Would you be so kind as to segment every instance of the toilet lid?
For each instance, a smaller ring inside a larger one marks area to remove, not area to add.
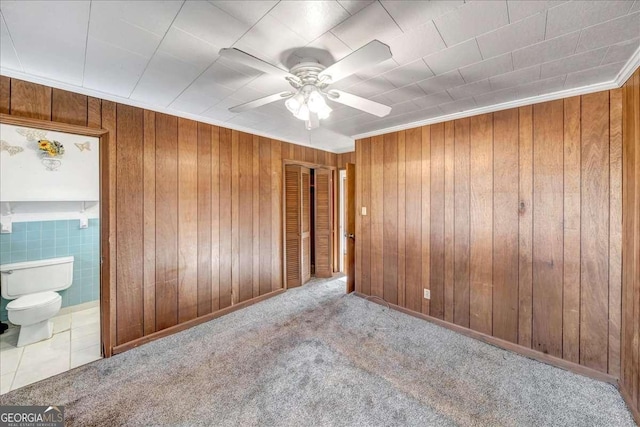
[[[31,308],[33,308],[51,303],[62,297],[59,294],[53,291],[49,291],[45,292],[37,293],[22,296],[8,303],[7,310],[21,310]]]

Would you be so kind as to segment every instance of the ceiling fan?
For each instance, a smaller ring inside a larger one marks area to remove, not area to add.
[[[326,103],[326,99],[381,117],[387,116],[391,112],[391,107],[336,89],[331,89],[330,85],[339,81],[361,70],[371,67],[392,57],[390,48],[378,40],[374,40],[330,66],[326,67],[313,58],[306,58],[287,71],[264,61],[238,49],[232,48],[221,49],[219,53],[226,58],[263,72],[280,77],[288,81],[294,90],[277,93],[229,108],[230,112],[239,113],[281,100],[285,100],[285,107],[297,118],[304,121],[308,130],[318,128],[320,120],[328,118],[332,110]]]

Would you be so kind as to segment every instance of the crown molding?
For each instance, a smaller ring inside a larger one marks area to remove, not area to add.
[[[614,80],[567,90],[563,90],[547,94],[540,95],[474,109],[456,113],[439,116],[432,118],[372,131],[350,136],[355,140],[413,128],[462,118],[529,105],[601,91],[620,88],[640,65],[640,46],[623,67]]]
[[[414,128],[483,114],[494,112],[560,99],[606,90],[614,89],[619,87],[615,81],[609,81],[592,85],[535,96],[473,109],[455,113],[443,115],[424,120],[418,121],[354,135],[351,137],[356,140]]]
[[[616,77],[615,82],[617,83],[618,87],[622,87],[631,76],[636,69],[640,66],[640,45],[638,48],[627,62],[619,73]]]
[[[18,71],[0,67],[0,75],[48,86],[58,89],[77,93],[131,106],[145,109],[178,117],[192,120],[234,130],[298,145],[309,147],[337,154],[345,151],[316,147],[310,144],[286,138],[267,132],[260,131],[246,127],[219,121],[194,114],[180,112],[166,108],[152,106],[146,103],[90,89],[69,84],[55,80],[32,75]]]

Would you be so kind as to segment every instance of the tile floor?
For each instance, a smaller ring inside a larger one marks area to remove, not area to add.
[[[18,328],[11,328],[0,336],[0,395],[29,384],[39,381],[101,358],[100,341],[99,307],[95,306],[78,311],[68,312],[63,312],[54,318],[54,335],[50,339],[22,347],[16,347],[18,335]]]

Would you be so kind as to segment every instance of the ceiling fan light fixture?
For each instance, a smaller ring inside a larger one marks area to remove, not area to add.
[[[236,114],[281,100],[285,100],[285,105],[294,117],[305,122],[305,127],[309,130],[318,128],[321,120],[329,118],[333,108],[326,104],[328,100],[380,117],[386,117],[391,111],[391,107],[379,103],[365,98],[335,89],[329,88],[329,86],[361,70],[370,68],[392,57],[390,47],[377,40],[373,40],[330,66],[326,67],[314,58],[299,57],[300,61],[287,71],[280,68],[235,48],[221,49],[219,55],[253,68],[259,71],[283,78],[294,88],[294,92],[290,91],[281,92],[228,108]]]
[[[304,96],[299,90],[294,96],[288,99],[285,103],[286,108],[295,116],[297,115],[301,107],[304,103]]]
[[[310,111],[306,103],[301,105],[298,111],[294,116],[299,119],[304,121],[308,121],[309,119]]]
[[[319,119],[322,120],[329,118],[330,115],[332,111],[332,108],[328,106],[324,100],[323,101],[323,105],[322,107],[317,113]]]
[[[315,113],[319,113],[326,105],[326,103],[323,97],[317,89],[311,92],[308,97],[308,107],[311,112]]]

